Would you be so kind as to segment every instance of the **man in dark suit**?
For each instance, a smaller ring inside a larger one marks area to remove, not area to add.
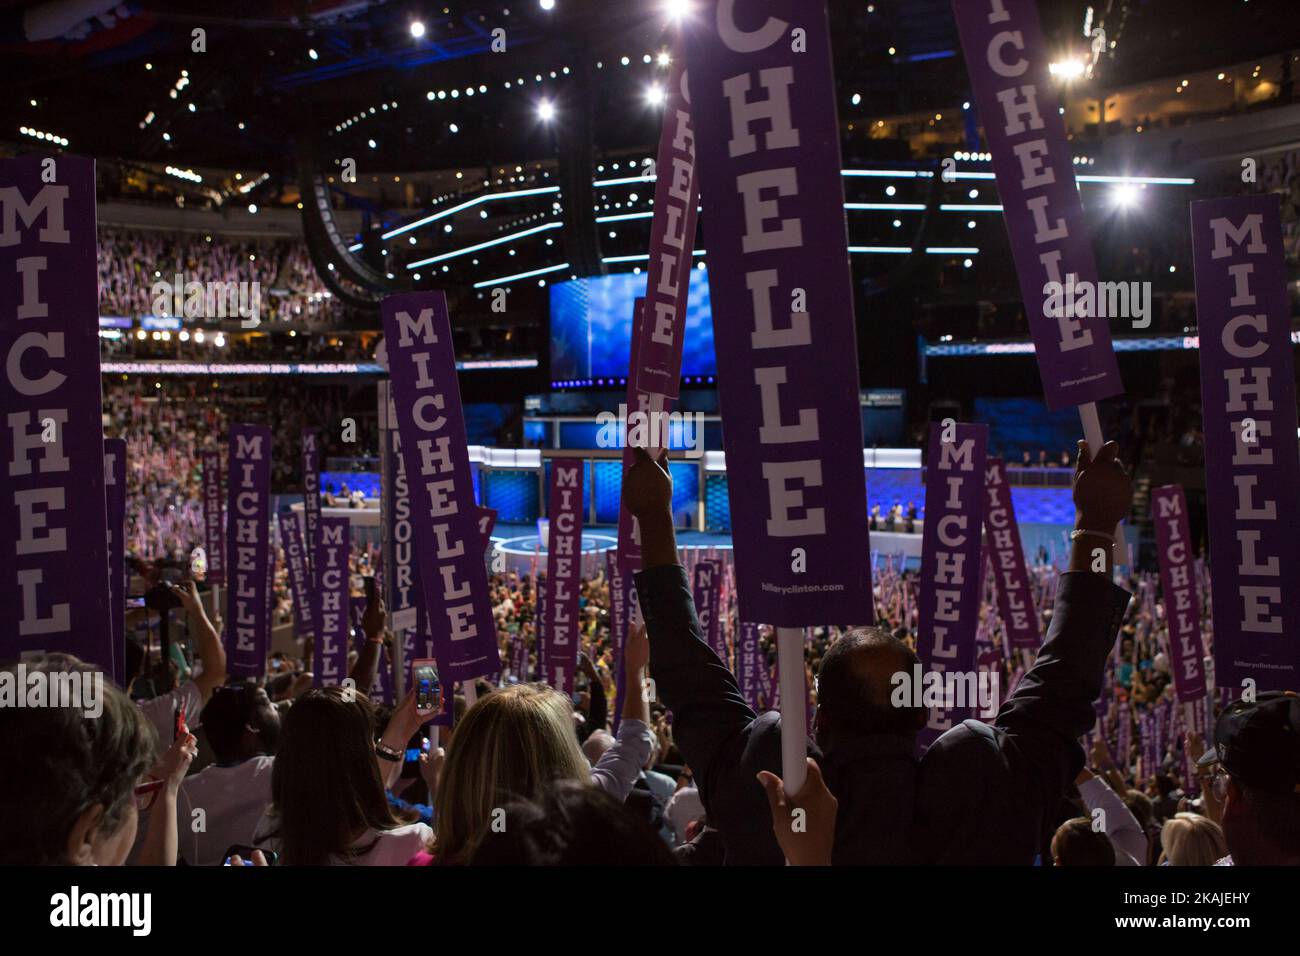
[[[890,700],[894,673],[910,673],[916,657],[909,647],[880,627],[854,628],[827,652],[820,667],[813,742],[808,747],[838,805],[833,853],[835,864],[1031,864],[1050,833],[1062,793],[1082,768],[1084,756],[1078,741],[1096,722],[1092,703],[1101,693],[1104,666],[1131,595],[1111,582],[1111,533],[1130,507],[1131,482],[1111,441],[1092,459],[1083,441],[1073,485],[1077,516],[1069,570],[1062,575],[1051,626],[1036,661],[990,725],[969,719],[947,731],[917,760],[916,735],[928,717],[924,708],[894,707]],[[624,479],[623,500],[639,521],[644,569],[635,579],[651,647],[651,665],[660,701],[673,712],[675,741],[695,774],[710,821],[720,832],[730,864],[782,864],[783,855],[774,836],[767,797],[755,774],[780,771],[780,714],[754,714],[731,673],[703,640],[687,577],[678,563],[671,511],[672,487],[665,456],[656,461],[642,451]]]

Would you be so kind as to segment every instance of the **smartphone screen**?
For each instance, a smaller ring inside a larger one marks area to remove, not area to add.
[[[412,665],[412,684],[416,697],[416,710],[421,713],[441,713],[442,707],[441,688],[435,661],[431,659],[415,660]]]

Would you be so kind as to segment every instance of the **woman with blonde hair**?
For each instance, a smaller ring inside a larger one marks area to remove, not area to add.
[[[436,796],[436,834],[431,857],[421,853],[412,863],[466,864],[494,820],[494,812],[516,799],[536,800],[555,781],[570,781],[599,787],[620,803],[626,800],[650,751],[649,704],[641,690],[649,646],[643,627],[630,632],[624,654],[625,694],[617,740],[593,767],[584,758],[575,732],[573,703],[567,696],[543,684],[516,685],[483,696],[464,716],[451,743]]]
[[[1228,854],[1225,838],[1222,830],[1218,824],[1203,815],[1186,812],[1180,812],[1166,821],[1161,832],[1162,850],[1160,865],[1185,866],[1211,866]]]

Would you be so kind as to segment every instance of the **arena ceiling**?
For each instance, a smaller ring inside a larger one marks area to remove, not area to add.
[[[642,62],[665,46],[665,0],[545,0],[459,0],[420,3],[329,0],[212,3],[87,0],[59,3],[0,3],[0,52],[6,64],[5,136],[19,139],[18,126],[50,131],[82,154],[192,166],[289,170],[297,141],[305,135],[366,157],[370,168],[411,171],[547,158],[555,151],[545,126],[536,120],[539,99],[552,101],[561,120],[567,105],[593,110],[599,151],[642,148],[656,136],[657,121],[644,99],[658,64]],[[1098,69],[1118,84],[1219,59],[1239,59],[1300,44],[1300,22],[1290,1],[1182,0],[1044,0],[1040,5],[1050,38],[1063,52],[1084,51],[1083,24],[1105,24],[1115,44]],[[860,92],[864,112],[889,115],[950,105],[968,86],[947,0],[830,0],[841,90]],[[491,49],[503,37],[505,55]]]

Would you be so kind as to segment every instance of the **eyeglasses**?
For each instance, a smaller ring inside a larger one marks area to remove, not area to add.
[[[158,793],[165,784],[164,780],[152,778],[134,787],[134,795],[138,812],[145,812],[150,809],[156,800]]]
[[[1209,791],[1220,804],[1226,799],[1226,792],[1229,775],[1221,765],[1216,765],[1212,773],[1204,774],[1200,778],[1203,784],[1203,791]]]

